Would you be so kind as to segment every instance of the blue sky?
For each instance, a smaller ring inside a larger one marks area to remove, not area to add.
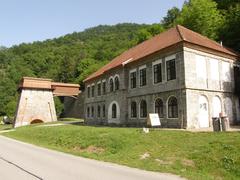
[[[61,36],[69,33],[83,31],[84,29],[102,24],[107,24],[109,25],[126,22],[143,23],[147,23],[147,24],[160,22],[161,18],[165,16],[167,12],[167,10],[174,6],[181,8],[183,4],[184,0],[170,0],[166,1],[162,0],[83,0],[9,0],[0,0],[0,45],[10,47],[10,46],[24,42],[31,42],[39,40],[43,40]]]

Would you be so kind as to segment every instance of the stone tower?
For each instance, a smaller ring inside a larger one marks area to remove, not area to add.
[[[79,85],[75,84],[55,83],[50,79],[34,78],[28,77],[24,77],[21,82],[19,87],[20,95],[16,114],[14,123],[14,127],[18,127],[35,123],[46,122],[52,122],[57,121],[55,106],[53,96],[73,96],[79,94]]]

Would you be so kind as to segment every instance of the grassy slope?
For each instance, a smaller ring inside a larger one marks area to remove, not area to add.
[[[182,131],[167,131],[163,130],[157,131],[152,131],[148,134],[142,133],[141,129],[133,128],[119,128],[97,127],[66,125],[67,126],[47,127],[36,127],[34,126],[18,128],[17,131],[6,133],[4,135],[34,144],[65,152],[71,153],[77,155],[100,160],[107,161],[147,170],[163,172],[169,172],[181,175],[191,179],[235,179],[240,178],[240,132],[218,133],[194,133]],[[144,159],[139,159],[144,153],[151,155]]]

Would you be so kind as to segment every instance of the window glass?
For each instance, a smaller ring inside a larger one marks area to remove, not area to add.
[[[94,107],[92,105],[91,110],[91,116],[94,117]]]
[[[131,101],[131,116],[132,118],[136,118],[137,116],[137,104],[134,100],[132,103]]]
[[[105,117],[105,105],[103,105],[102,110],[103,117]]]
[[[98,111],[97,115],[99,119],[101,112],[101,107],[98,105],[97,113]]]
[[[102,95],[101,94],[101,83],[98,83],[98,96]]]
[[[142,118],[146,118],[147,116],[147,104],[145,100],[142,100],[140,103],[140,117]]]
[[[176,79],[176,70],[175,63],[175,59],[171,59],[173,60],[169,60],[166,62],[167,76],[167,81]]]
[[[110,92],[113,92],[114,88],[114,86],[113,79],[111,78],[109,83],[111,84],[109,84],[110,88]]]
[[[165,116],[163,114],[163,102],[159,97],[157,100],[156,98],[155,105],[155,113],[158,113],[159,117],[163,118],[161,117]]]
[[[162,81],[162,74],[161,63],[153,65],[154,80],[155,85],[157,83],[163,82]]]
[[[115,86],[115,90],[119,90],[119,78],[116,76],[114,80]]]
[[[130,75],[130,85],[131,89],[136,88],[136,70],[135,72],[131,72]]]
[[[144,69],[140,69],[139,73],[140,79],[139,77],[140,81],[140,86],[145,86],[147,84],[146,79],[146,68],[142,68]]]
[[[90,87],[87,87],[88,98],[90,98]]]
[[[105,80],[102,84],[102,90],[103,94],[106,94],[106,84]]]
[[[178,118],[178,105],[176,97],[171,97],[168,101],[168,118]]]
[[[116,118],[117,116],[117,109],[116,104],[113,104],[112,107],[112,118]]]
[[[94,97],[95,91],[95,85],[94,85],[90,88],[92,88],[92,97]]]

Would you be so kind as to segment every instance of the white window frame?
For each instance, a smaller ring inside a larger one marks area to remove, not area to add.
[[[129,72],[129,89],[136,89],[137,87],[137,70],[135,67],[133,70],[132,68]],[[136,73],[136,87],[135,88],[131,88],[131,73],[135,73],[134,72]]]

